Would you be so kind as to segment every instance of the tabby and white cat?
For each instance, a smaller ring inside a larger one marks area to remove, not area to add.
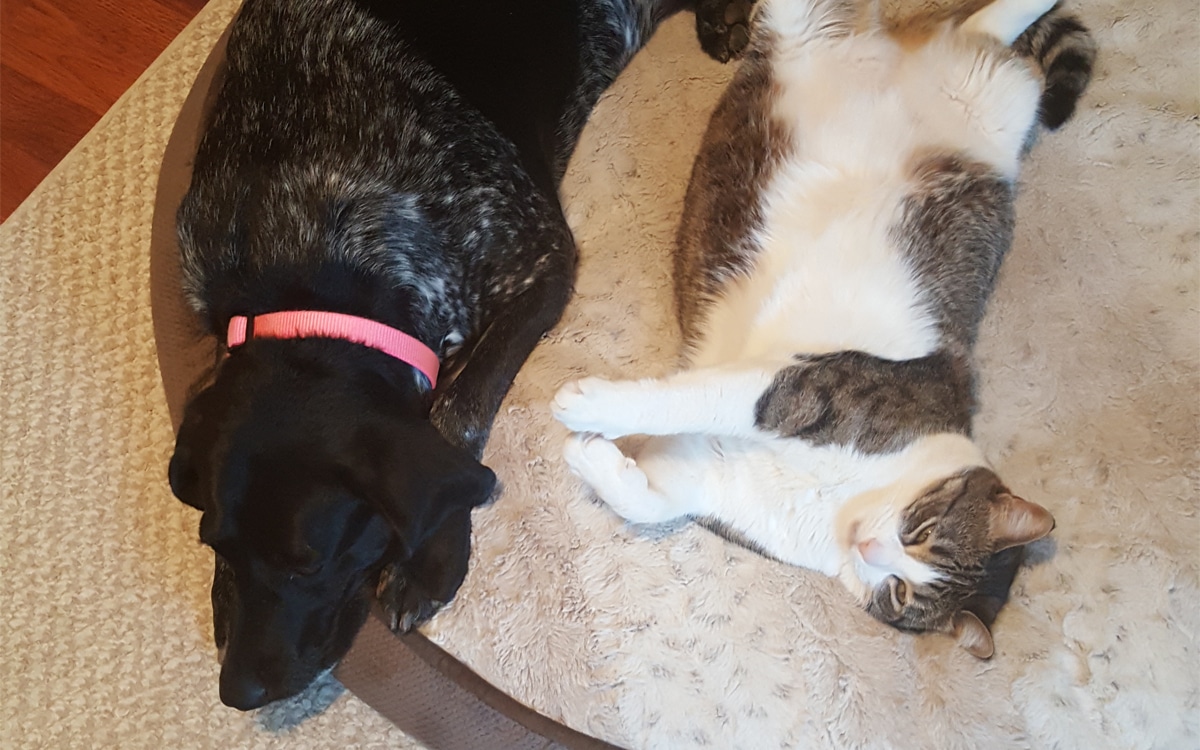
[[[773,558],[836,576],[874,616],[903,630],[952,632],[969,652],[984,659],[994,652],[989,626],[1006,597],[1024,545],[1049,533],[1055,524],[1050,512],[1009,492],[970,437],[974,382],[971,356],[985,304],[1012,238],[1014,189],[1019,163],[1039,124],[1055,129],[1069,117],[1089,80],[1095,51],[1086,28],[1047,0],[997,0],[960,22],[934,19],[899,30],[859,21],[855,7],[841,0],[760,0],[745,58],[711,119],[689,186],[676,255],[677,299],[688,367],[667,378],[611,382],[592,377],[567,384],[555,395],[554,415],[573,432],[563,449],[568,463],[622,517],[641,524],[692,516]],[[611,439],[636,434],[652,436],[629,458]]]

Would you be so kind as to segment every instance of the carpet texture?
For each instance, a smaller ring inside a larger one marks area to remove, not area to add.
[[[855,609],[837,583],[754,556],[694,526],[631,529],[595,501],[564,468],[559,455],[565,432],[549,415],[548,402],[562,381],[583,375],[658,375],[670,370],[679,344],[670,301],[669,252],[692,157],[729,70],[701,56],[687,15],[670,21],[601,103],[573,163],[563,192],[582,253],[577,298],[517,379],[485,455],[505,486],[499,502],[476,513],[474,566],[456,602],[426,628],[431,637],[513,696],[578,729],[629,747],[1182,748],[1200,743],[1200,526],[1196,517],[1200,486],[1200,89],[1200,15],[1192,0],[1156,0],[1135,6],[1100,0],[1079,9],[1101,44],[1098,74],[1073,123],[1039,143],[1022,177],[1016,240],[982,331],[979,434],[986,453],[1014,490],[1052,510],[1059,524],[1051,538],[1035,545],[995,629],[997,654],[990,662],[977,662],[945,638],[901,636]],[[196,541],[197,513],[172,499],[164,478],[173,439],[157,369],[149,303],[147,256],[156,175],[166,138],[196,71],[236,7],[232,0],[215,0],[0,229],[0,460],[0,686],[0,747],[414,747],[418,746],[331,680],[286,703],[247,716],[220,706],[207,594],[212,555]],[[918,6],[914,0],[889,6],[897,14]]]

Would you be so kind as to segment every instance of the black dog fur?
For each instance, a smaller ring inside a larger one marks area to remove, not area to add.
[[[557,198],[557,187],[590,108],[662,19],[689,2],[676,0],[247,0],[231,31],[222,80],[195,159],[192,184],[177,214],[185,293],[210,334],[223,339],[230,317],[310,308],[362,316],[407,332],[440,354],[444,370],[435,393],[413,368],[374,350],[339,340],[250,340],[215,366],[187,407],[168,474],[176,497],[201,510],[200,537],[216,551],[213,600],[215,637],[222,652],[221,701],[244,711],[297,693],[344,655],[367,615],[371,593],[377,593],[396,630],[411,629],[453,598],[468,570],[471,509],[490,500],[497,478],[479,462],[493,419],[513,379],[540,337],[556,323],[571,293],[577,252]],[[727,58],[731,45],[703,15],[724,14],[723,3],[704,0],[697,23],[710,54]]]

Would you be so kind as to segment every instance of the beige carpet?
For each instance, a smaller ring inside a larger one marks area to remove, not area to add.
[[[551,420],[546,403],[562,380],[588,372],[618,376],[662,373],[675,356],[667,255],[694,149],[727,72],[696,51],[688,16],[670,22],[603,102],[574,161],[565,192],[584,255],[576,302],[521,375],[502,413],[486,457],[507,486],[500,502],[477,513],[476,562],[458,601],[428,628],[430,635],[513,695],[578,728],[633,747],[1184,748],[1200,744],[1200,526],[1197,519],[1200,399],[1200,118],[1200,20],[1194,0],[1154,0],[1134,6],[1099,0],[1081,11],[1102,46],[1098,75],[1075,122],[1039,145],[1023,178],[1017,239],[982,334],[983,408],[977,427],[988,454],[1015,489],[1052,509],[1059,523],[1051,541],[1037,545],[996,628],[997,656],[978,663],[942,638],[915,639],[889,631],[855,610],[834,582],[752,556],[696,528],[633,532],[587,496],[558,459],[564,430]],[[207,600],[210,554],[196,542],[196,513],[172,500],[163,477],[172,439],[157,373],[150,315],[147,255],[156,172],[171,124],[195,73],[236,4],[215,0],[0,230],[0,457],[0,747],[412,747],[406,738],[332,681],[284,705],[249,716],[219,706]]]

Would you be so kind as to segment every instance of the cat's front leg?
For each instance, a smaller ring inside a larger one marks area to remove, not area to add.
[[[646,390],[650,388],[652,381],[612,381],[597,377],[589,377],[565,383],[556,393],[551,406],[552,414],[566,427],[574,432],[593,433],[612,439],[638,433],[645,416],[639,413],[645,406]]]
[[[925,357],[901,361],[887,360],[856,350],[796,357],[796,363],[778,371],[753,408],[754,421],[759,430],[785,437],[796,437],[816,445],[831,444],[852,445],[860,450],[873,453],[897,450],[918,436],[946,432],[968,434],[974,402],[970,363],[941,349]]]
[[[572,431],[596,433],[610,439],[635,434],[654,435],[699,434],[748,438],[760,437],[764,432],[755,425],[755,406],[764,390],[772,383],[777,366],[746,366],[735,368],[705,368],[684,371],[662,378],[633,381],[611,381],[593,377],[567,383],[556,394],[552,407],[555,417]]]

